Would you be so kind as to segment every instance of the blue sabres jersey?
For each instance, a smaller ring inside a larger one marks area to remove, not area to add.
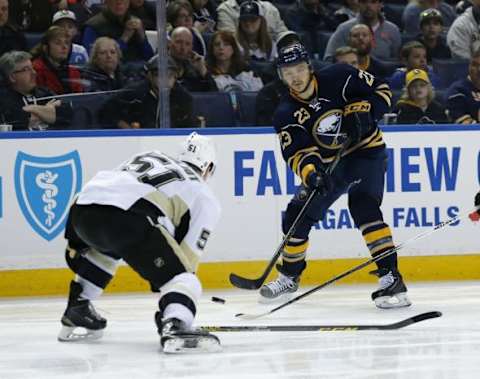
[[[303,169],[312,164],[317,167],[332,161],[346,139],[346,135],[342,130],[342,117],[346,112],[369,111],[371,115],[372,123],[370,130],[367,135],[363,136],[361,141],[345,151],[344,155],[349,154],[354,151],[384,146],[384,142],[376,121],[380,119],[390,108],[392,94],[387,84],[369,73],[344,64],[335,64],[325,68],[314,74],[315,93],[309,101],[301,99],[293,93],[286,94],[282,99],[274,115],[273,123],[280,140],[281,149],[284,159],[296,174],[305,180]]]
[[[446,96],[447,100],[446,104],[450,118],[454,123],[465,124],[469,124],[478,123],[480,120],[480,91],[476,89],[470,79],[464,79],[455,82],[447,91]]]

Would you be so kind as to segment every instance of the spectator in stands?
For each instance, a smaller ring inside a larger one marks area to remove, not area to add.
[[[263,15],[263,11],[260,5],[257,1],[244,1],[240,8],[240,18],[237,33],[237,38],[244,56],[247,61],[253,60],[260,61],[274,61],[277,54],[276,49],[268,32],[266,21]]]
[[[398,124],[432,124],[447,123],[447,118],[444,107],[434,99],[435,95],[427,73],[423,70],[419,69],[410,70],[406,75],[406,85],[402,95],[396,105],[397,121]]]
[[[80,72],[77,68],[68,63],[68,58],[71,47],[71,41],[67,33],[63,28],[56,26],[52,26],[47,31],[41,41],[32,51],[32,55],[34,58],[32,63],[37,75],[37,84],[47,88],[57,94],[62,94],[78,92],[83,92],[83,87]]]
[[[314,32],[317,30],[330,31],[334,31],[339,24],[339,19],[334,14],[334,9],[330,8],[323,0],[296,0],[287,10],[285,16],[285,23],[290,30]]]
[[[206,65],[205,59],[197,53],[193,52],[193,37],[191,31],[185,27],[177,27],[172,32],[170,38],[169,53],[176,63],[179,71],[177,80],[189,91],[193,92],[200,91],[216,91],[217,88],[214,80],[208,72]]]
[[[253,72],[249,70],[247,65],[239,48],[234,35],[227,31],[216,31],[211,39],[207,55],[207,66],[214,80],[219,91],[227,92],[236,91],[257,91],[263,87],[262,79],[254,76]]]
[[[431,83],[434,88],[440,88],[441,84],[440,78],[433,72],[432,68],[427,65],[426,50],[425,46],[421,43],[417,41],[410,41],[403,46],[400,52],[402,63],[406,66],[404,67],[398,68],[389,80],[390,88],[393,90],[401,90],[405,85],[405,79],[406,73],[412,70],[417,69],[423,70],[427,72]]]
[[[91,0],[76,0],[75,3],[69,1],[68,9],[72,11],[76,16],[77,24],[80,29],[80,31],[83,35],[83,27],[87,20],[96,14],[100,12],[100,8],[98,6],[96,7],[92,6],[96,4]]]
[[[51,22],[53,15],[58,9],[58,5],[56,1],[46,0],[16,0],[12,3],[17,3],[17,10],[16,8],[17,17],[15,23],[19,25],[23,31],[32,32],[39,32],[41,33],[45,31],[51,26]]]
[[[238,26],[240,10],[240,5],[244,0],[225,0],[218,6],[217,11],[218,18],[217,23],[217,30],[226,30],[235,33]],[[268,31],[273,40],[277,40],[280,34],[288,30],[284,23],[278,10],[271,2],[265,1],[259,1],[264,13],[264,16],[267,22]]]
[[[9,0],[0,0],[0,56],[4,53],[10,51],[17,50],[21,51],[26,49],[26,41],[23,33],[19,31],[16,27],[9,22]]]
[[[189,0],[191,4],[193,9],[193,14],[194,26],[200,33],[214,33],[215,29],[217,17],[216,6],[216,1],[212,0]]]
[[[145,30],[156,30],[156,6],[155,2],[148,1],[142,0],[130,0],[130,6],[129,10],[130,14],[142,20],[143,25]]]
[[[112,124],[114,127],[123,129],[138,128],[159,128],[158,122],[159,118],[158,109],[158,56],[154,56],[147,62],[146,66],[147,72],[146,77],[143,81],[127,86],[125,91],[120,93],[107,102],[100,112],[102,121],[105,125]],[[192,96],[176,81],[178,69],[173,59],[169,58],[168,63],[168,86],[170,89],[169,101],[170,105],[170,117],[171,127],[177,128],[182,127],[197,127],[192,116]]]
[[[185,27],[189,29],[192,35],[193,39],[193,51],[202,56],[203,58],[206,54],[206,45],[204,40],[200,32],[194,27],[193,14],[193,9],[190,3],[186,0],[176,0],[168,4],[167,11],[167,22],[171,25],[172,29],[179,27]]]
[[[14,51],[3,54],[0,58],[0,71],[6,79],[6,85],[5,92],[0,98],[0,117],[1,121],[12,125],[14,131],[27,130],[64,129],[69,128],[73,115],[72,106],[70,102],[63,102],[59,100],[55,100],[52,93],[48,90],[37,86],[36,81],[36,74],[32,64],[30,54],[26,52]],[[42,99],[46,97],[51,97],[48,99]]]
[[[105,8],[99,13],[91,18],[86,22],[83,37],[83,44],[89,52],[94,42],[98,37],[105,36],[115,39],[118,43],[122,51],[124,61],[137,61],[146,60],[153,56],[153,51],[146,37],[142,21],[137,17],[133,16],[128,13],[129,5],[129,0],[105,0]]]
[[[358,54],[357,49],[354,48],[349,46],[339,47],[335,52],[335,63],[341,63],[348,64],[358,69],[359,67],[359,58]]]
[[[78,32],[78,29],[76,23],[76,18],[75,14],[71,11],[67,10],[60,10],[55,13],[52,20],[52,25],[58,26],[64,29],[66,32],[70,41],[71,49],[69,55],[69,63],[75,65],[82,65],[87,63],[89,58],[88,54],[85,48],[81,45],[77,44],[73,42]]]
[[[448,89],[446,95],[446,106],[449,117],[452,122],[459,124],[476,124],[480,123],[480,47],[477,47],[473,52],[470,60],[469,69],[469,74],[467,78],[461,79],[453,83]]]
[[[447,34],[447,43],[452,53],[453,58],[464,59],[470,59],[472,52],[476,50],[480,45],[480,0],[471,0],[473,5],[469,8],[454,21]]]
[[[442,14],[436,9],[430,8],[420,13],[420,24],[421,34],[416,38],[426,47],[427,55],[427,61],[430,65],[433,59],[447,59],[451,58],[451,52],[446,43],[446,41],[442,34],[443,26],[443,21]]]
[[[357,17],[359,14],[359,0],[343,0],[343,5],[337,10],[336,10],[334,15],[336,16],[338,21],[341,23]]]
[[[357,24],[366,24],[373,30],[374,36],[375,44],[370,54],[378,59],[396,59],[401,45],[401,38],[399,29],[396,25],[389,21],[384,19],[381,11],[383,6],[383,0],[359,0],[359,16],[355,18],[340,24],[337,29],[333,34],[328,42],[324,56],[324,60],[332,60],[336,49],[339,47],[348,45],[349,34],[352,27]]]
[[[370,28],[364,24],[356,24],[351,29],[349,35],[348,45],[356,49],[358,56],[358,68],[368,72],[375,76],[385,78],[391,75],[391,72],[388,67],[379,60],[372,56],[371,57],[374,41],[374,37]]]
[[[431,8],[436,9],[441,13],[444,25],[448,28],[454,21],[456,17],[456,13],[453,7],[441,0],[415,0],[406,5],[402,16],[403,24],[403,30],[406,35],[417,36],[420,32],[420,16],[421,12]]]
[[[99,37],[95,42],[92,48],[90,62],[86,69],[83,72],[83,77],[85,80],[87,88],[89,92],[98,91],[109,91],[121,89],[126,85],[126,78],[120,69],[121,51],[116,41],[108,37]]]
[[[277,75],[276,79],[266,84],[257,94],[255,107],[256,117],[256,125],[263,126],[273,126],[273,115],[278,104],[282,96],[286,93],[288,93],[288,89]],[[277,51],[292,45],[301,43],[299,35],[292,31],[287,31],[280,34],[276,44]]]

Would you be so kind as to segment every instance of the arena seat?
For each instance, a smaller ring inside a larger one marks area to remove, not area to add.
[[[323,59],[324,54],[329,40],[333,33],[334,32],[324,31],[316,31],[313,43],[314,47],[313,50],[314,50],[314,54],[317,54],[320,59]]]
[[[31,32],[25,32],[24,35],[26,39],[26,46],[28,51],[30,50],[39,43],[43,36],[43,33]]]
[[[239,126],[256,126],[256,117],[255,104],[256,100],[257,92],[240,92],[237,93],[239,108]]]
[[[236,126],[236,114],[231,101],[231,97],[229,93],[221,92],[192,92],[193,102],[193,116],[200,116],[205,118],[207,127],[229,127]]]
[[[447,88],[454,82],[460,79],[467,78],[468,72],[469,60],[443,59],[433,59],[432,64],[434,72],[440,77],[441,81],[441,88]]]

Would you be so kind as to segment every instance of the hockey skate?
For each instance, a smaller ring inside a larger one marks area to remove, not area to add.
[[[300,276],[289,276],[280,272],[277,279],[273,281],[262,286],[260,290],[260,302],[269,303],[275,301],[283,300],[287,300],[292,296],[290,295],[298,290],[299,284]]]
[[[375,270],[370,273],[379,277],[379,289],[373,292],[371,296],[377,307],[383,309],[396,308],[410,306],[411,302],[407,295],[407,289],[403,281],[402,277],[398,271],[388,271],[384,269],[382,270]]]
[[[70,283],[70,293],[68,301],[67,308],[64,313],[61,320],[62,328],[58,336],[58,340],[62,342],[69,342],[81,340],[93,340],[101,338],[103,334],[103,329],[106,327],[107,321],[97,313],[90,301],[86,299],[79,299],[79,296],[82,291],[82,285],[73,281]],[[78,333],[78,328],[84,329],[83,333]]]
[[[188,330],[183,326],[183,322],[175,318],[170,318],[162,321],[160,312],[156,312],[155,318],[161,338],[160,339],[161,344],[164,353],[204,353],[217,352],[221,350],[220,341],[217,336],[208,332],[199,330]]]

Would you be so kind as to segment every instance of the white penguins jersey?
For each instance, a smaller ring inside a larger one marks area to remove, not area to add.
[[[219,219],[221,211],[220,204],[204,181],[188,164],[179,161],[157,151],[151,151],[136,155],[115,169],[107,171],[100,171],[84,186],[77,198],[76,203],[82,205],[93,204],[108,205],[127,210],[138,200],[143,198],[155,205],[165,215],[157,220],[149,220],[161,231],[188,271],[195,272],[209,236],[215,227]],[[178,234],[179,230],[183,238],[179,241]]]

